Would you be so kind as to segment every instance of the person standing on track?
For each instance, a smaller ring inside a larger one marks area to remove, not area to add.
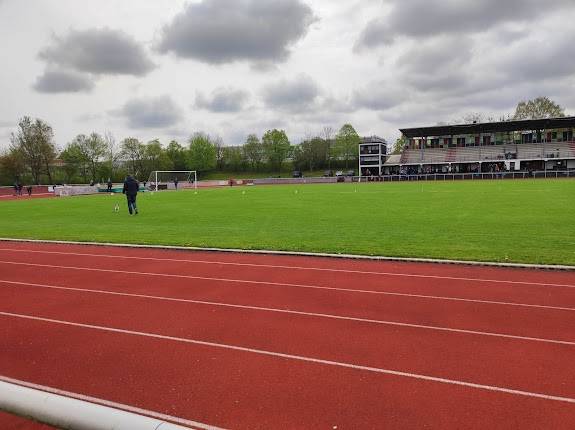
[[[125,194],[127,198],[128,208],[130,215],[138,215],[138,210],[136,204],[136,200],[137,194],[139,190],[139,182],[130,175],[128,175],[124,183],[123,189],[123,193]]]

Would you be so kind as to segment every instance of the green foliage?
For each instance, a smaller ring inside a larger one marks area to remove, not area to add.
[[[393,146],[392,150],[392,154],[400,154],[408,143],[408,139],[403,135],[397,139]]]
[[[258,137],[254,134],[250,134],[247,138],[246,142],[243,146],[244,157],[251,166],[254,171],[259,171],[264,158],[264,151],[263,146]]]
[[[517,106],[513,119],[518,120],[539,119],[546,118],[563,117],[565,116],[564,109],[559,105],[554,102],[547,97],[539,97],[532,100],[520,102]]]
[[[345,161],[345,168],[348,168],[349,164],[354,161],[356,162],[359,155],[359,143],[362,141],[356,131],[351,124],[344,124],[341,128],[336,136],[336,142],[335,146],[336,154]]]
[[[216,148],[209,135],[202,133],[196,133],[189,139],[188,160],[188,165],[190,170],[195,170],[199,172],[203,172],[215,169],[217,160],[216,157]]]
[[[0,183],[11,184],[17,180],[21,180],[25,172],[25,166],[19,151],[9,150],[0,156]]]
[[[19,121],[18,130],[11,138],[11,150],[18,154],[27,169],[29,169],[36,184],[41,183],[41,174],[46,174],[49,182],[52,182],[52,173],[51,169],[56,156],[56,149],[53,140],[53,130],[47,123],[40,119],[33,120],[29,117],[25,116]]]
[[[293,152],[294,166],[299,170],[313,170],[317,168],[322,168],[327,167],[329,146],[327,141],[319,137],[315,137],[304,141],[301,144],[294,147]]]
[[[139,196],[140,217],[129,219],[122,195],[6,201],[0,203],[0,237],[9,237],[214,247],[328,252],[411,257],[428,257],[472,260],[567,264],[575,265],[575,232],[575,180],[523,180],[324,184],[320,185],[233,187],[200,190],[197,195],[191,192],[143,194]],[[112,209],[116,202],[122,205],[122,213],[114,213]]]
[[[127,164],[128,172],[138,178],[144,173],[144,168],[145,146],[138,139],[129,137],[125,139],[121,142],[121,153]]]
[[[284,161],[289,155],[291,147],[289,140],[284,130],[273,129],[266,132],[262,138],[262,145],[263,151],[270,164],[271,169],[279,172]]]
[[[173,140],[168,144],[166,150],[166,154],[172,165],[166,170],[187,170],[186,157],[186,152],[184,147],[180,145],[177,141]]]

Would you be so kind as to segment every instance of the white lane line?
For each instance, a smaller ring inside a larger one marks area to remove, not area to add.
[[[453,301],[510,306],[547,309],[553,310],[570,311],[575,310],[575,308],[521,303],[458,298],[454,297],[438,296],[414,294],[391,292],[373,290],[353,289],[303,284],[283,283],[264,281],[258,281],[228,278],[203,277],[191,275],[165,274],[160,273],[148,272],[127,271],[121,270],[71,266],[54,265],[7,261],[0,261],[0,264],[32,266],[61,269],[82,270],[109,273],[115,273],[147,276],[151,276],[200,280],[219,282],[239,283],[261,285],[276,287],[282,287],[323,290],[367,294],[384,295],[413,298]]]
[[[172,341],[198,345],[244,352],[287,359],[351,369],[403,377],[434,382],[509,394],[575,404],[575,398],[564,397],[495,386],[486,385],[463,381],[387,369],[366,366],[302,356],[237,346],[162,335],[102,326],[92,325],[19,314],[0,311],[0,315],[8,317],[39,321],[108,332],[118,333]]]
[[[0,280],[0,283],[4,283],[23,286],[81,292],[109,295],[157,300],[221,307],[252,310],[321,318],[384,325],[440,331],[484,336],[497,337],[516,340],[529,341],[575,346],[575,342],[561,340],[505,334],[501,333],[443,327],[400,322],[353,317],[311,312],[297,311],[285,309],[272,308],[216,302],[203,301],[159,296],[137,294],[100,290],[67,287],[21,282]]]
[[[350,292],[364,294],[371,294],[411,298],[418,299],[424,299],[444,301],[449,301],[503,306],[520,307],[561,311],[575,311],[575,308],[533,304],[513,302],[507,302],[487,300],[459,298],[455,297],[414,294],[392,292],[372,290],[366,290],[348,289],[333,287],[326,287],[313,285],[287,284],[275,284],[271,283],[272,287],[277,286],[281,286],[308,289],[313,289],[333,291]],[[40,284],[2,280],[0,278],[0,282],[27,285],[25,284],[36,285],[46,285]],[[211,280],[221,280],[214,278],[208,278]],[[229,282],[236,282],[236,280],[229,280]]]
[[[340,273],[376,275],[389,276],[452,280],[474,282],[493,283],[561,287],[575,288],[575,284],[543,283],[537,282],[479,278],[456,277],[450,276],[430,275],[390,272],[368,271],[357,270],[296,266],[274,265],[267,264],[245,263],[218,261],[195,260],[151,257],[129,256],[68,252],[33,250],[24,250],[9,248],[0,248],[0,251],[48,254],[98,257],[124,259],[156,261],[163,261],[187,263],[215,265],[223,265],[278,269],[303,270]]]
[[[88,402],[141,415],[187,426],[191,428],[195,428],[207,430],[224,430],[221,428],[198,422],[160,413],[145,409],[89,396],[33,383],[12,378],[0,375],[0,381],[18,385],[29,388],[74,399]]]

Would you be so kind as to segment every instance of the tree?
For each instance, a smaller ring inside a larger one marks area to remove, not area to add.
[[[272,130],[268,130],[262,138],[262,147],[268,161],[272,170],[276,169],[280,174],[282,165],[285,160],[288,156],[291,148],[289,140],[284,130],[279,130],[276,129]]]
[[[224,158],[225,158],[223,139],[221,137],[217,136],[215,138],[211,139],[212,142],[216,151],[216,166],[219,171],[224,170],[223,169],[225,162]]]
[[[333,148],[334,139],[333,141],[334,133],[334,129],[330,126],[324,126],[321,133],[321,137],[325,140],[326,144],[326,155],[327,165],[328,169],[331,169],[331,162],[334,156],[333,152]]]
[[[88,167],[88,168],[92,181],[96,181],[100,162],[105,156],[107,152],[107,145],[103,138],[97,133],[93,132],[87,138],[82,141],[82,148]]]
[[[359,146],[361,139],[351,124],[344,124],[339,131],[336,137],[336,146],[338,157],[345,159],[345,167],[347,170],[350,160],[357,159],[359,152]]]
[[[144,169],[143,165],[145,152],[145,147],[138,139],[129,137],[123,140],[121,146],[122,156],[128,161],[130,172],[137,177],[141,175]]]
[[[53,183],[51,172],[52,165],[56,157],[56,149],[53,140],[53,130],[47,123],[39,119],[32,120],[30,117],[25,116],[19,121],[17,134],[11,134],[11,150],[18,153],[24,164],[31,172],[33,179],[36,184],[40,184],[40,181],[42,173],[47,174],[49,182]]]
[[[79,171],[81,171],[85,183],[87,180],[87,176],[86,161],[83,153],[76,140],[81,136],[85,137],[86,136],[80,135],[72,142],[67,145],[60,155],[60,159],[64,162],[63,170],[64,170],[66,182],[71,183]]]
[[[392,154],[400,154],[408,143],[408,139],[403,135],[397,139],[393,146],[392,150]]]
[[[565,116],[564,109],[559,105],[554,102],[547,97],[539,97],[528,101],[522,101],[517,105],[513,119],[517,120],[538,119],[546,118],[563,117]]]
[[[216,166],[216,149],[210,138],[210,136],[204,133],[195,133],[189,140],[188,159],[189,165],[191,169],[200,172],[208,171],[214,169]]]
[[[104,139],[106,146],[106,160],[108,171],[108,175],[112,180],[116,172],[118,165],[118,161],[120,154],[116,141],[112,133],[107,130],[104,135]]]
[[[236,172],[244,170],[246,165],[246,159],[244,155],[243,148],[239,146],[228,146],[223,148],[223,154],[224,166],[228,168],[231,171]]]
[[[258,137],[254,134],[250,134],[247,138],[246,142],[243,146],[244,155],[254,171],[258,171],[263,160],[264,156],[263,147]]]
[[[187,170],[186,157],[185,148],[176,141],[172,140],[168,145],[166,149],[166,154],[171,163],[171,170]]]
[[[317,168],[325,166],[327,161],[327,149],[328,145],[326,141],[319,137],[314,137],[305,140],[294,149],[294,159],[295,163],[299,169],[307,169],[311,171]]]
[[[0,179],[1,183],[12,184],[14,181],[21,180],[22,175],[24,174],[25,168],[23,161],[19,152],[13,150],[9,150],[0,156],[0,172],[1,176]]]
[[[172,163],[164,149],[163,149],[159,140],[156,139],[149,142],[145,145],[144,152],[145,161],[144,162],[144,169],[141,173],[142,179],[147,179],[152,171],[159,170],[168,170],[171,166]]]

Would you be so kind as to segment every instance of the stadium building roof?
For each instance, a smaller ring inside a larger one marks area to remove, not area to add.
[[[443,136],[487,133],[506,132],[528,130],[544,130],[564,128],[575,128],[575,117],[563,117],[561,118],[553,118],[530,120],[520,120],[497,122],[437,126],[400,129],[403,135],[409,138],[437,136]]]

